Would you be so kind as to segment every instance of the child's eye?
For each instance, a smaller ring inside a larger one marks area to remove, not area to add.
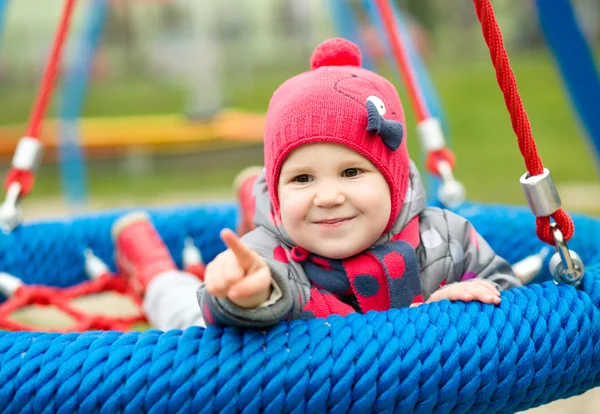
[[[342,172],[342,176],[348,178],[350,178],[358,176],[361,172],[361,170],[357,168],[347,168]]]
[[[311,181],[312,179],[312,177],[307,174],[302,174],[297,176],[292,179],[292,182],[301,183],[307,183]]]

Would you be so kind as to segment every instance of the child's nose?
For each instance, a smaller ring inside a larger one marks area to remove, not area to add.
[[[327,208],[343,204],[346,199],[343,193],[340,189],[330,185],[329,186],[323,185],[318,188],[314,198],[314,205],[318,207],[322,207]]]

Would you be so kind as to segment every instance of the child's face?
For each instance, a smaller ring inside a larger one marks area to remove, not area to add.
[[[288,234],[295,243],[315,254],[334,259],[344,259],[368,249],[383,233],[390,218],[391,210],[391,199],[388,185],[384,177],[371,162],[358,153],[344,146],[330,143],[315,143],[302,146],[292,152],[283,164],[279,179],[278,191],[282,224]]]

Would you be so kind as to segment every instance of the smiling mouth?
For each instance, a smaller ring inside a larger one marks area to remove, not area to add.
[[[352,220],[355,217],[347,217],[345,218],[341,218],[322,220],[317,221],[313,222],[315,224],[326,227],[337,227],[342,225]]]

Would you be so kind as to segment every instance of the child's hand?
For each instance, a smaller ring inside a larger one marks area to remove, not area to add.
[[[500,297],[500,293],[494,285],[484,280],[472,280],[472,281],[457,283],[450,285],[433,293],[426,303],[428,303],[440,301],[446,299],[453,301],[461,301],[468,302],[476,300],[484,303],[495,304],[499,304],[501,300]]]
[[[204,281],[207,292],[216,297],[222,298],[226,297],[238,306],[246,308],[253,308],[265,302],[270,297],[272,277],[270,270],[264,259],[245,245],[231,230],[226,229],[221,232],[221,238],[229,249],[218,255],[206,268]]]

